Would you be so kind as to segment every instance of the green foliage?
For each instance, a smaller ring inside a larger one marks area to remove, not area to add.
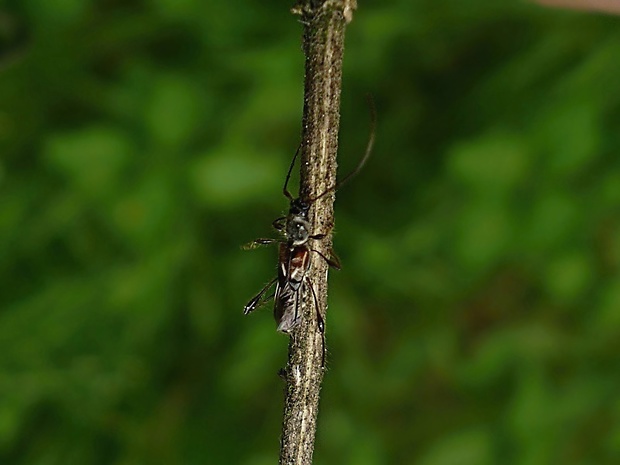
[[[287,338],[277,334],[268,309],[243,318],[241,307],[274,273],[274,251],[242,252],[239,245],[269,234],[269,224],[287,205],[280,192],[284,175],[299,140],[303,84],[302,28],[283,3],[257,2],[28,0],[0,6],[0,463],[9,465],[266,464],[277,460],[283,386],[276,372],[285,363]],[[375,96],[379,117],[376,149],[365,171],[337,195],[335,244],[345,269],[332,275],[327,323],[328,362],[317,435],[316,464],[371,464],[475,465],[612,464],[620,462],[618,341],[620,337],[620,65],[620,18],[546,10],[526,2],[401,1],[383,4],[362,2],[347,32],[340,156],[341,174],[354,166],[368,137],[367,91]]]

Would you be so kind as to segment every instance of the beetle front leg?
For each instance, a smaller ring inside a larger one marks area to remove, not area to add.
[[[279,218],[278,218],[272,222],[272,225],[276,230],[281,231],[285,228],[286,224],[286,217],[281,217]]]
[[[261,246],[268,245],[276,244],[285,242],[284,240],[280,239],[262,238],[258,238],[260,239],[256,239],[249,243],[242,246],[242,249],[247,250],[252,250],[257,248]]]

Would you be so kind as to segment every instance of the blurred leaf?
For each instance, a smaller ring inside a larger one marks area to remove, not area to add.
[[[459,144],[451,150],[448,168],[452,175],[473,190],[496,195],[512,190],[522,182],[528,173],[529,153],[520,138],[510,134],[492,133],[478,139]]]
[[[204,96],[194,82],[181,76],[162,76],[152,84],[151,94],[145,109],[144,120],[156,144],[175,148],[188,141],[191,136],[198,131],[201,111],[204,111]]]
[[[593,280],[593,270],[589,258],[585,254],[575,253],[575,254],[564,256],[554,260],[547,265],[546,280],[546,285],[549,292],[556,301],[568,303],[580,299],[589,288]]]
[[[282,181],[270,158],[245,150],[230,148],[222,148],[203,156],[196,160],[189,173],[189,178],[191,185],[199,200],[211,207],[226,208],[252,200],[266,192],[278,192],[278,187]]]
[[[579,102],[568,102],[565,104],[554,107],[549,115],[545,115],[537,129],[541,143],[546,153],[544,162],[548,167],[548,174],[552,177],[557,177],[561,178],[583,174],[588,165],[594,163],[600,152],[600,135],[599,131],[600,123],[597,119],[598,115],[591,105],[583,104]]]
[[[96,126],[73,132],[56,135],[47,144],[44,156],[47,163],[65,175],[72,184],[86,195],[97,196],[105,195],[113,190],[122,173],[122,169],[126,166],[133,151],[131,143],[118,129],[102,126]]]
[[[426,454],[420,462],[423,465],[481,465],[494,463],[490,439],[489,435],[485,430],[473,430],[465,431],[445,438],[433,446],[431,450]]]
[[[458,219],[457,227],[458,235],[454,245],[455,251],[463,266],[474,271],[483,270],[491,266],[504,256],[510,245],[512,228],[511,219],[506,210],[499,206],[480,202],[469,206]]]
[[[53,23],[55,22],[62,23],[79,20],[88,10],[89,2],[82,0],[59,0],[52,5],[44,0],[25,0],[25,4],[30,11],[33,17]]]

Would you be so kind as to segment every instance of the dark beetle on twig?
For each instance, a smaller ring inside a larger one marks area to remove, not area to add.
[[[272,224],[274,228],[282,233],[283,237],[279,239],[259,238],[244,246],[245,249],[252,249],[262,245],[279,244],[278,275],[264,286],[259,293],[248,302],[244,308],[244,314],[249,314],[273,297],[274,301],[274,316],[278,325],[277,330],[289,335],[299,322],[299,310],[304,290],[309,289],[312,294],[316,311],[318,329],[322,336],[323,350],[322,360],[324,365],[325,353],[324,320],[320,310],[315,290],[307,274],[311,264],[310,254],[313,252],[320,256],[331,268],[340,269],[340,261],[331,250],[329,258],[310,246],[310,240],[322,240],[329,232],[314,234],[310,232],[309,209],[316,201],[329,193],[337,190],[360,171],[369,157],[374,143],[376,120],[376,114],[372,100],[368,97],[371,114],[371,132],[365,153],[355,169],[344,178],[318,195],[311,198],[293,197],[288,189],[288,184],[300,147],[296,151],[288,171],[282,192],[290,202],[288,215],[276,219]],[[267,291],[276,283],[275,293],[265,298]]]

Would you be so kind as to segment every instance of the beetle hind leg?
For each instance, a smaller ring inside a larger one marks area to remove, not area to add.
[[[322,343],[322,354],[321,367],[324,368],[325,366],[326,347],[325,338],[325,324],[323,316],[321,314],[316,293],[312,284],[306,276],[305,285],[309,287],[312,293],[315,306],[317,322],[317,327],[321,335]]]
[[[260,292],[254,297],[245,305],[243,313],[246,315],[250,313],[255,310],[271,298],[273,295],[269,297],[265,298],[264,297],[265,294],[273,285],[276,282],[277,278],[274,278],[262,288]]]

